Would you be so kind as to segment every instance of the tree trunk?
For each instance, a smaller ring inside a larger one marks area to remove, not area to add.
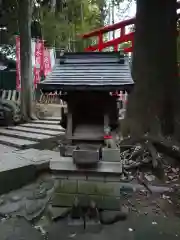
[[[174,129],[175,99],[178,82],[177,76],[176,39],[177,35],[176,30],[176,0],[167,1],[153,0],[137,0],[136,28],[135,33],[135,39],[133,57],[133,78],[135,82],[134,90],[130,96],[127,112],[128,131],[133,135],[140,135],[147,132],[158,134],[162,133],[168,135],[173,133]]]
[[[56,7],[56,0],[51,0],[51,10],[54,14],[55,13]]]
[[[21,109],[24,120],[26,121],[30,118],[32,118],[32,103],[33,97],[32,99],[33,83],[32,68],[32,64],[31,43],[31,31],[32,9],[32,0],[19,0],[19,20],[20,42],[20,48],[21,70]]]

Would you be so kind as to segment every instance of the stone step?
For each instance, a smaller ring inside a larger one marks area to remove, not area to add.
[[[73,162],[72,158],[70,157],[58,157],[58,159],[53,158],[50,162],[50,169],[54,171],[58,171],[62,172],[66,171],[71,172],[80,172],[78,173],[87,172],[104,173],[113,174],[117,174],[122,173],[122,163],[120,162],[106,162],[100,161],[96,168],[85,168],[87,169],[77,168],[77,167]]]
[[[64,135],[64,132],[63,131],[57,132],[59,131],[49,130],[45,130],[44,128],[42,132],[42,129],[39,129],[35,128],[36,129],[26,127],[18,126],[11,126],[6,129],[9,129],[18,131],[33,133],[38,133],[52,136],[63,135]]]
[[[45,120],[56,121],[60,121],[61,119],[61,117],[55,117],[51,116],[53,117],[45,117],[41,118],[41,120]]]
[[[28,123],[20,125],[22,127],[37,128],[42,129],[46,129],[58,131],[64,131],[64,129],[59,125],[52,125],[38,124],[31,123]]]
[[[29,149],[22,149],[14,148],[0,144],[1,157],[0,160],[0,180],[2,184],[1,183],[0,190],[0,195],[16,189],[19,188],[28,183],[36,180],[37,176],[37,172],[43,170],[48,170],[49,168],[49,162],[51,158],[52,152],[52,151],[43,150],[43,151],[36,149],[31,148]],[[13,141],[16,142],[19,140],[14,138]],[[26,142],[25,140],[22,142]],[[0,207],[2,206],[1,204]]]
[[[3,145],[5,144],[0,144],[0,151],[1,155],[5,153],[10,153],[16,150],[16,148],[11,146]]]
[[[50,124],[54,125],[55,124],[59,125],[60,121],[59,119],[59,121],[45,120],[36,120],[31,123],[35,124],[33,123],[38,124],[43,124],[52,125]]]
[[[30,133],[13,130],[7,129],[1,129],[0,131],[0,135],[10,136],[20,138],[31,140],[37,141],[40,140],[49,139],[53,137],[49,135],[40,134],[36,133]]]
[[[11,137],[0,135],[0,143],[10,146],[13,146],[19,148],[29,148],[34,146],[38,144],[37,142],[23,139],[15,138],[16,137]]]

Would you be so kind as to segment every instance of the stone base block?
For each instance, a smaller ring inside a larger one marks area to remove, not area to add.
[[[80,165],[95,164],[99,162],[99,151],[85,150],[74,150],[73,153],[73,160],[75,164]]]
[[[102,227],[101,223],[99,222],[101,221],[98,221],[86,219],[85,222],[85,228],[86,232],[93,233],[99,233],[101,231]]]
[[[118,149],[104,148],[102,151],[102,160],[108,162],[121,162],[120,155],[120,150]]]
[[[84,220],[82,219],[68,219],[68,227],[69,231],[71,234],[76,233],[82,233],[84,230]]]

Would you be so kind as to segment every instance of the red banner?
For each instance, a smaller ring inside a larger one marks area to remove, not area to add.
[[[51,68],[51,64],[50,51],[46,48],[44,51],[44,73],[45,77],[50,73],[52,69]]]
[[[35,58],[34,75],[34,84],[35,88],[37,87],[37,83],[41,82],[40,81],[40,73],[43,73],[44,71],[44,66],[43,62],[44,56],[43,57],[44,53],[43,55],[44,49],[44,45],[43,41],[38,39],[35,46]]]
[[[20,37],[18,36],[16,36],[16,90],[19,91],[21,90],[21,68],[20,64],[21,66],[20,57]]]
[[[37,39],[35,46],[35,65],[33,70],[34,74],[34,77],[33,82],[36,89],[38,83],[40,82],[41,74],[45,74],[45,78],[52,70],[50,54],[50,50],[46,48],[45,50],[44,47],[44,41],[39,39]],[[20,38],[18,35],[16,38],[16,88],[19,92],[21,89],[21,76],[20,53]]]

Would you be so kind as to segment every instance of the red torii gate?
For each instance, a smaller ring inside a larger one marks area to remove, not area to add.
[[[127,42],[131,41],[131,47],[123,49],[125,53],[131,52],[133,51],[134,41],[134,31],[131,32],[126,34],[125,31],[125,29],[127,26],[135,24],[135,17],[134,17],[127,20],[126,20],[110,25],[97,29],[91,32],[85,34],[81,36],[83,39],[87,39],[93,37],[97,37],[98,41],[98,44],[90,46],[84,49],[86,51],[101,51],[106,48],[109,47],[113,46],[114,50],[114,51],[118,51],[118,45]],[[120,30],[120,36],[114,39],[110,40],[106,42],[103,41],[103,34],[107,33],[111,31],[115,31],[116,30]],[[177,2],[177,9],[179,9],[180,7],[180,2]],[[177,19],[179,18],[179,14],[177,14]]]

